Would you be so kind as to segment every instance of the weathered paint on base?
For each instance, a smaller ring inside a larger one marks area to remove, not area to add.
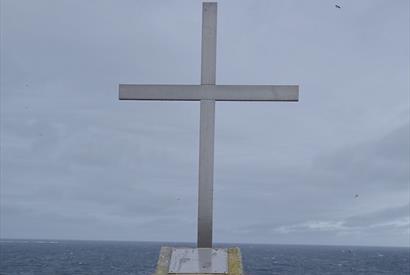
[[[228,275],[244,275],[241,257],[241,253],[238,247],[228,248]],[[162,247],[160,251],[160,255],[158,260],[156,272],[152,275],[168,275],[168,272],[171,259],[172,249],[171,247]],[[180,274],[183,275],[206,275],[202,274],[196,273],[198,274]],[[172,275],[178,275],[177,273]]]
[[[243,269],[241,255],[240,249],[237,247],[233,247],[235,248],[229,248],[228,251],[228,261],[229,275],[243,275]]]
[[[170,263],[171,259],[172,249],[171,247],[161,247],[159,259],[158,260],[156,272],[155,271],[154,275],[167,275],[168,273]]]

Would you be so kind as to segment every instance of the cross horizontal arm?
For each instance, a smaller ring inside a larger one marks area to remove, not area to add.
[[[119,84],[119,100],[167,100],[190,101],[206,100],[229,101],[298,101],[299,93],[299,87],[296,85],[147,85]]]

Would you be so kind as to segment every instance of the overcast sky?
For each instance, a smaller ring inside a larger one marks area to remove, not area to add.
[[[200,84],[201,1],[176,0],[150,1],[135,0],[105,1],[60,0],[36,1],[1,0],[1,209],[0,238],[85,239],[196,242],[199,110],[199,102],[176,102],[118,101],[118,83],[155,84]],[[410,246],[409,187],[409,130],[410,126],[409,85],[409,0],[318,0],[314,1],[278,0],[220,0],[218,7],[217,84],[300,84],[300,99],[299,103],[217,102],[216,108],[214,207],[214,242],[371,245]]]

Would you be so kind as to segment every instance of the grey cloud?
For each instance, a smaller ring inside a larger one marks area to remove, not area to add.
[[[361,215],[350,217],[345,220],[344,223],[345,226],[354,227],[360,226],[363,227],[374,227],[386,225],[394,225],[405,228],[409,228],[410,224],[410,204],[406,204],[401,206],[383,209],[378,211]]]
[[[285,241],[286,242],[296,243],[304,236],[315,238],[322,236],[322,240],[332,239],[341,244],[351,244],[354,239],[357,244],[370,245],[366,240],[359,240],[364,236],[368,236],[369,239],[376,238],[383,236],[397,240],[400,245],[408,245],[410,240],[408,238],[410,223],[410,205],[406,204],[398,207],[392,207],[369,213],[363,213],[359,215],[351,216],[340,219],[317,220],[313,219],[290,223],[276,222],[269,222],[250,225],[251,226],[239,227],[233,231],[237,234],[245,236],[254,234],[267,236],[269,238]],[[297,241],[292,242],[292,239]]]
[[[329,169],[335,172],[344,180],[351,180],[365,184],[373,185],[378,184],[395,188],[400,188],[405,190],[409,183],[410,151],[410,123],[408,122],[384,136],[377,139],[354,145],[347,147],[332,155],[320,158],[315,168]]]
[[[37,1],[1,0],[1,38],[0,189],[0,236],[22,238],[72,238],[195,241],[198,155],[199,104],[190,102],[118,102],[118,83],[199,83],[201,1]],[[215,240],[240,242],[341,243],[403,245],[406,216],[388,217],[409,203],[409,156],[409,126],[408,1],[367,0],[346,4],[342,12],[336,11],[329,1],[220,1],[219,2],[217,84],[300,84],[301,100],[297,103],[217,103],[215,153]],[[292,228],[286,235],[277,228]],[[349,227],[347,235],[337,234]]]

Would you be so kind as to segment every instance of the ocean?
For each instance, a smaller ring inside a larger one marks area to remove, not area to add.
[[[174,243],[94,241],[8,240],[0,240],[0,275],[24,275],[39,274],[43,275],[72,274],[109,274],[148,275],[154,272],[161,245],[174,246],[194,247],[194,244]],[[242,253],[244,268],[247,275],[298,274],[365,274],[369,275],[378,274],[410,274],[410,248],[401,248],[338,246],[279,245],[221,244],[215,246],[239,246]]]

